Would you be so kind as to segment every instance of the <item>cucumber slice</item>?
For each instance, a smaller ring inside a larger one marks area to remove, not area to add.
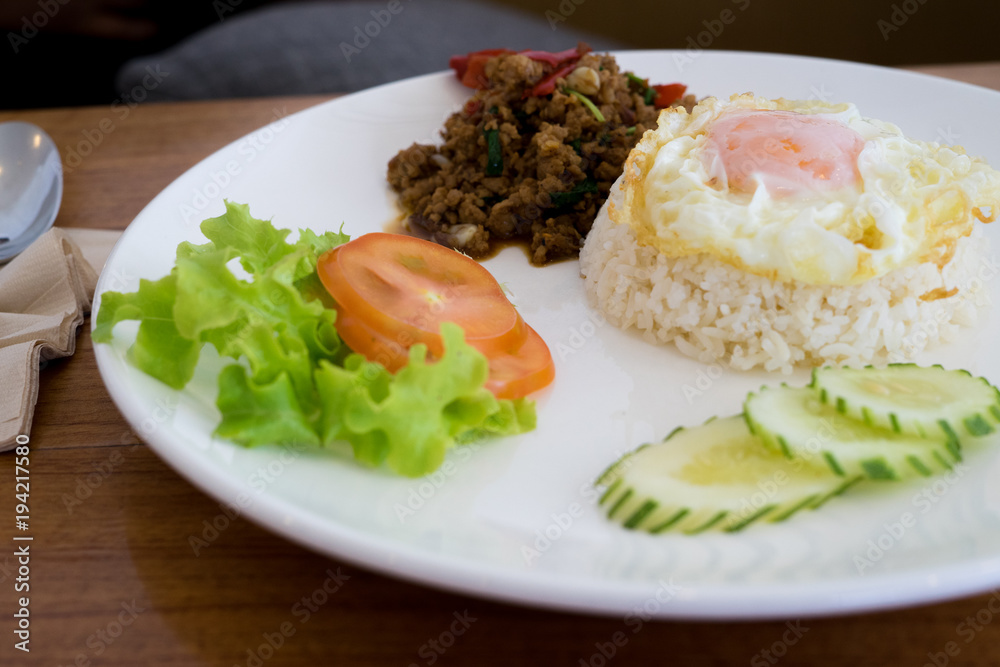
[[[820,401],[818,394],[811,388],[793,388],[783,385],[775,388],[764,387],[757,393],[749,394],[744,404],[748,426],[767,446],[789,458],[801,458],[814,463],[825,462],[834,473],[850,478],[859,474],[874,479],[899,479],[918,476],[930,476],[935,472],[951,470],[953,463],[961,460],[958,441],[943,434],[937,439],[924,438],[875,427],[845,416],[834,407]]]
[[[711,420],[700,427],[677,429],[661,443],[645,445],[621,458],[599,478],[597,484],[607,488],[599,502],[607,509],[608,516],[628,528],[657,533],[675,531],[694,534],[709,530],[737,531],[759,520],[775,522],[786,519],[803,509],[814,509],[860,480],[834,475],[823,465],[818,466],[802,460],[792,460],[768,449],[750,433],[742,416]]]
[[[811,385],[824,403],[832,405],[842,414],[870,425],[923,437],[963,439],[987,435],[1000,430],[1000,392],[986,380],[963,370],[946,370],[940,366],[922,367],[912,364],[895,364],[879,369],[871,367],[860,369],[826,367],[814,370]]]

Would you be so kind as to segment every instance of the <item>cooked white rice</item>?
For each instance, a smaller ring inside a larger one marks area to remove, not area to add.
[[[960,240],[954,258],[941,270],[932,263],[903,268],[856,286],[822,286],[775,281],[749,273],[705,255],[671,259],[651,247],[639,245],[629,225],[612,223],[605,208],[600,213],[579,256],[589,299],[613,325],[625,329],[636,327],[650,343],[673,343],[683,353],[704,363],[718,363],[742,370],[754,368],[791,373],[793,366],[832,364],[853,366],[907,361],[926,348],[951,341],[960,328],[976,325],[980,309],[989,303],[985,280],[997,273],[987,239],[979,235]],[[948,290],[958,287],[955,296],[923,301],[920,296],[941,288]]]

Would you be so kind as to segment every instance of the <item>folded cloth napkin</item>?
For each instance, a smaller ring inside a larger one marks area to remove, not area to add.
[[[0,452],[15,447],[17,435],[28,435],[38,392],[40,361],[72,355],[75,349],[76,333],[90,307],[97,279],[97,275],[78,246],[64,229],[52,228],[0,270],[0,402]]]

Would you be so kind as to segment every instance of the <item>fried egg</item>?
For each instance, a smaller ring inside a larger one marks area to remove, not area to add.
[[[970,157],[961,149],[907,138],[895,124],[863,117],[854,105],[814,101],[774,100],[742,94],[727,101],[708,97],[688,112],[682,107],[662,111],[658,128],[647,132],[628,158],[620,186],[624,195],[621,206],[611,206],[609,214],[614,223],[631,225],[640,244],[655,247],[669,258],[704,253],[752,273],[772,279],[822,285],[855,285],[898,268],[930,261],[942,267],[952,258],[958,238],[970,235],[975,221],[992,222],[1000,211],[1000,174],[981,159]]]

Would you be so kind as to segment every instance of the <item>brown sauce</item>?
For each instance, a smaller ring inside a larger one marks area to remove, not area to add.
[[[516,239],[491,239],[488,253],[477,255],[472,258],[478,261],[484,261],[492,258],[508,247],[517,247],[524,253],[526,260],[530,266],[538,266],[531,263],[531,251],[529,239],[518,238]],[[420,228],[406,224],[407,215],[401,215],[383,225],[382,230],[387,233],[402,234],[428,241],[432,241],[431,234]],[[576,257],[560,257],[541,266],[555,265],[567,261],[576,260]]]

